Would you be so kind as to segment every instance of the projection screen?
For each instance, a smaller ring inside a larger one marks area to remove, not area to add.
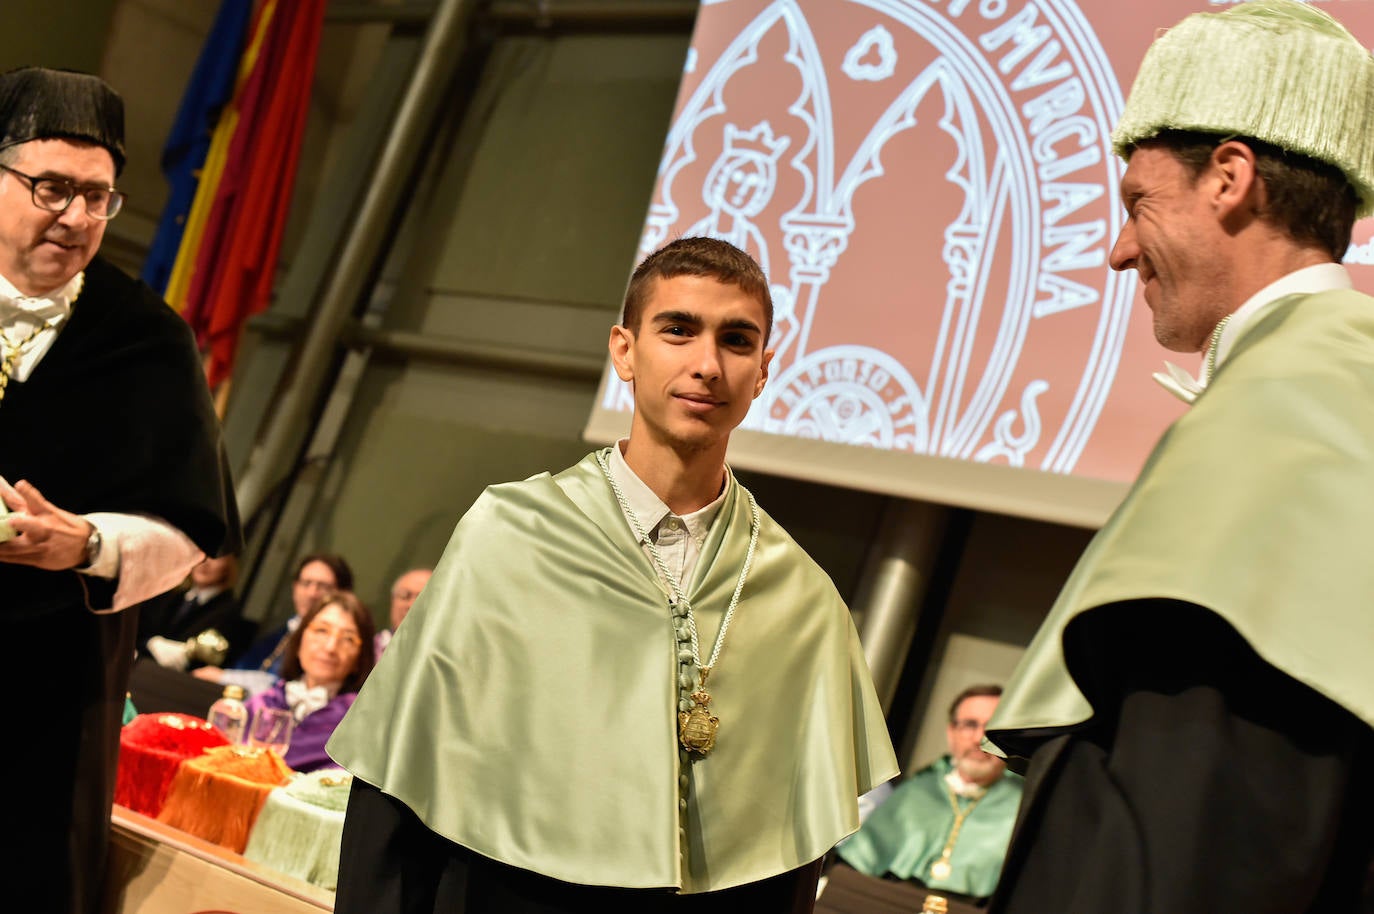
[[[724,237],[754,255],[769,275],[776,307],[771,379],[730,446],[731,466],[898,496],[1085,526],[1099,525],[1119,500],[1162,431],[1185,408],[1150,379],[1166,358],[1194,372],[1200,358],[1165,352],[1155,341],[1134,274],[1111,271],[1107,257],[1124,216],[1115,193],[1124,165],[1111,154],[1109,137],[1142,56],[1157,31],[1193,11],[1219,11],[1229,4],[1199,0],[1082,0],[704,0],[699,14],[640,247],[640,257],[677,236]],[[611,442],[627,433],[633,393],[608,366],[585,435],[591,441]],[[1374,219],[1359,222],[1347,261],[1357,287],[1374,293]],[[1374,0],[1333,0],[1318,4],[1337,16],[1367,47],[1374,38]]]

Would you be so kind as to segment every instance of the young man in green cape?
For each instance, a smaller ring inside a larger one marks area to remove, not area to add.
[[[727,441],[767,382],[772,309],[766,278],[749,256],[721,240],[688,237],[647,257],[630,280],[622,324],[611,329],[609,348],[617,373],[635,389],[631,435],[561,473],[489,488],[462,519],[437,569],[328,749],[355,776],[342,848],[337,910],[341,914],[392,912],[810,912],[821,856],[859,825],[857,796],[896,774],[895,758],[849,613],[828,578],[755,502],[724,465]]]
[[[1174,351],[1205,353],[1201,379],[1170,365],[1163,384],[1194,405],[1165,433],[1124,502],[1091,544],[1011,681],[987,732],[993,744],[1029,763],[1027,793],[992,910],[998,912],[1303,914],[1366,910],[1374,810],[1374,678],[1368,671],[1374,635],[1374,563],[1369,559],[1368,526],[1374,515],[1374,299],[1354,291],[1342,264],[1355,216],[1374,210],[1374,60],[1329,14],[1291,0],[1255,0],[1218,14],[1193,14],[1154,40],[1112,139],[1128,165],[1120,186],[1127,219],[1111,255],[1114,268],[1137,270],[1159,342]]]

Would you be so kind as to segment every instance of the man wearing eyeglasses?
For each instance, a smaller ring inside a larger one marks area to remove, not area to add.
[[[1006,772],[1005,760],[980,748],[986,724],[998,705],[1003,689],[996,684],[973,685],[960,692],[949,705],[946,732],[947,754],[904,780],[865,821],[861,829],[837,847],[839,858],[865,874],[913,881],[945,895],[973,901],[990,897],[997,883],[1024,788],[1021,776]]]
[[[44,683],[36,697],[11,688],[5,724],[16,747],[0,756],[0,780],[7,784],[6,823],[17,838],[0,867],[11,901],[24,911],[93,912],[99,905],[121,718],[137,620],[129,607],[174,587],[201,558],[238,548],[239,531],[216,420],[189,329],[152,291],[96,257],[109,220],[118,215],[124,198],[114,185],[124,161],[122,99],[96,76],[26,67],[0,75],[0,595],[0,614],[14,649],[6,658],[7,683],[20,687]]]

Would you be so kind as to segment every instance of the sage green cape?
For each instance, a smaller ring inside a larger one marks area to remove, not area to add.
[[[1220,615],[1269,663],[1374,725],[1374,676],[1370,672],[1374,630],[1374,556],[1369,535],[1374,519],[1374,299],[1354,291],[1282,297],[1259,311],[1194,406],[1163,435],[1128,496],[1091,543],[1016,670],[988,728],[988,740],[1018,754],[1052,732],[1026,734],[1042,728],[1067,728],[1090,720],[1094,711],[1065,668],[1062,637],[1067,623],[1082,612],[1123,611],[1114,604],[1146,597],[1193,602]]]
[[[945,880],[932,877],[930,867],[940,857],[955,821],[945,778],[954,766],[947,755],[913,775],[897,787],[891,796],[869,815],[860,830],[836,848],[840,857],[860,872],[877,877],[890,873],[901,879],[916,879],[932,890],[944,890],[978,898],[990,897],[998,882],[1023,792],[1023,778],[1009,771],[993,783],[964,821],[952,852],[950,874]]]
[[[895,775],[896,762],[851,617],[828,578],[773,520],[764,514],[753,565],[709,686],[720,725],[715,750],[681,769],[677,743],[677,644],[666,595],[592,454],[569,470],[487,489],[458,525],[436,572],[328,745],[330,755],[353,774],[407,804],[433,832],[495,860],[569,882],[634,888],[675,887],[693,894],[756,881],[813,861],[858,827],[857,796]],[[724,505],[704,544],[695,580],[688,589],[704,653],[710,649],[745,559],[750,523],[748,498],[731,477]]]

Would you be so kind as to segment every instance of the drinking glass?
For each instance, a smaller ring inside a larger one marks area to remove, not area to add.
[[[295,722],[291,710],[266,707],[260,707],[255,712],[249,726],[248,743],[250,747],[274,750],[280,756],[284,756],[288,748]]]

